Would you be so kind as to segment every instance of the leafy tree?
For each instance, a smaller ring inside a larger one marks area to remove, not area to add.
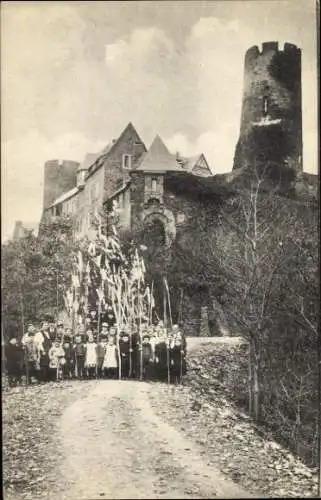
[[[192,282],[206,285],[210,296],[220,303],[231,328],[249,340],[248,385],[249,411],[254,418],[269,423],[300,453],[304,442],[309,454],[316,453],[318,365],[317,360],[317,335],[319,296],[317,275],[318,269],[317,225],[316,206],[312,203],[301,201],[289,196],[292,181],[290,173],[286,170],[277,179],[276,170],[267,166],[246,172],[244,177],[237,180],[218,215],[197,240],[195,231],[185,236],[180,249],[176,244],[176,256],[180,263],[179,273],[186,274]]]
[[[70,268],[74,252],[77,248],[77,244],[72,239],[72,222],[69,218],[59,217],[41,224],[38,237],[36,237],[30,232],[21,239],[13,240],[2,246],[2,312],[4,337],[8,339],[14,335],[22,336],[27,322],[39,322],[44,314],[50,313],[55,316],[63,309],[64,305],[63,297],[65,288],[70,277]]]

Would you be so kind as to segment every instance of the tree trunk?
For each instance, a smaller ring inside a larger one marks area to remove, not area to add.
[[[251,341],[252,353],[252,369],[253,391],[253,414],[255,421],[259,422],[260,418],[260,390],[259,367],[259,355],[258,351],[257,346],[254,340]]]
[[[2,374],[5,374],[6,365],[5,346],[5,342],[3,328],[3,322],[1,322],[1,358]]]
[[[254,408],[253,409],[254,417],[257,422],[260,420],[260,393],[259,376],[258,363],[254,360],[253,367],[253,393],[254,398],[253,403]]]
[[[252,416],[253,414],[253,371],[252,367],[253,363],[252,349],[251,342],[249,343],[248,360],[248,381],[249,401],[249,415]]]
[[[249,379],[248,383],[249,391],[249,414],[256,420],[254,421],[259,421],[260,417],[260,394],[259,371],[259,361],[258,357],[253,340],[250,340],[249,345]]]

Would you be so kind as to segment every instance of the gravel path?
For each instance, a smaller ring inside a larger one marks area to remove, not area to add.
[[[205,498],[224,497],[233,498],[248,497],[242,489],[210,467],[196,444],[185,438],[176,430],[157,416],[149,402],[148,393],[151,387],[148,383],[140,383],[129,381],[99,381],[85,399],[80,399],[66,409],[60,421],[61,457],[60,472],[57,476],[59,480],[53,493],[46,498],[66,499],[111,498]]]

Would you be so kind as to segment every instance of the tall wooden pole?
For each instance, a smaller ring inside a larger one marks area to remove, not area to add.
[[[178,324],[180,325],[182,321],[182,311],[183,301],[183,297],[184,291],[182,287],[181,289],[180,300],[179,313],[178,320]]]
[[[165,280],[163,283],[163,317],[164,325],[165,327],[167,322],[166,307],[166,299],[165,284]]]
[[[138,296],[139,324],[140,345],[140,380],[144,379],[143,378],[143,344],[142,340],[141,321],[141,309],[140,284],[140,280],[138,280]]]
[[[59,281],[59,276],[58,269],[57,267],[56,274],[56,324],[58,324],[59,316]]]

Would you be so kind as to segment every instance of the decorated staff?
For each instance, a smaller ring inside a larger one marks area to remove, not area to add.
[[[132,376],[134,371],[136,377],[143,379],[147,364],[147,357],[143,357],[146,350],[146,339],[142,338],[152,326],[153,314],[155,303],[153,295],[154,282],[150,287],[145,282],[146,271],[144,261],[137,248],[127,259],[123,254],[115,228],[111,225],[109,233],[104,234],[101,221],[99,221],[96,239],[85,244],[78,253],[74,263],[70,289],[66,291],[65,298],[66,307],[74,328],[78,322],[83,323],[86,314],[91,323],[87,325],[97,332],[97,352],[101,350],[99,360],[97,356],[96,370],[97,376],[101,369],[103,351],[100,347],[101,322],[108,323],[108,327],[116,327],[115,335],[118,372],[119,379],[123,376]],[[153,337],[150,358],[157,364],[162,372],[161,366],[167,367],[167,378],[169,383],[170,375],[169,348],[165,331],[162,331],[162,344],[165,348],[158,358],[156,342]],[[167,327],[167,308],[169,313],[170,326],[172,326],[172,315],[169,290],[166,278],[164,278],[164,327]],[[133,366],[133,352],[137,352],[136,367]],[[76,345],[79,352],[81,343],[78,338]],[[81,359],[77,355],[77,373]],[[135,332],[137,328],[137,340]],[[126,342],[124,342],[124,330]]]

